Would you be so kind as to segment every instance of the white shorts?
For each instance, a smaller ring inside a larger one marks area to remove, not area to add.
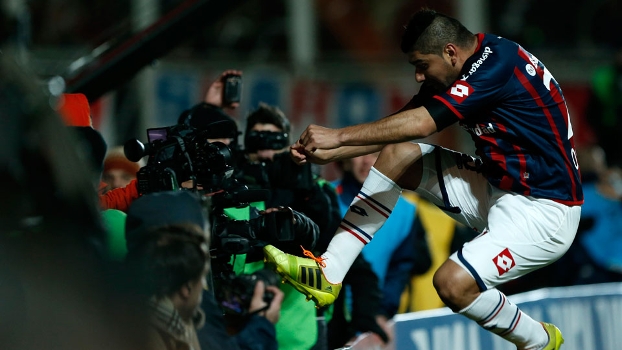
[[[550,264],[560,258],[568,249],[574,239],[579,223],[581,207],[564,205],[547,199],[539,199],[502,190],[491,185],[483,175],[476,170],[475,159],[467,155],[437,146],[419,143],[423,156],[423,173],[421,183],[416,192],[441,208],[450,216],[459,222],[480,232],[480,235],[452,254],[450,258],[470,273],[476,281],[481,291],[509,281]],[[442,169],[442,180],[438,179],[438,169]],[[436,165],[440,159],[440,168]]]

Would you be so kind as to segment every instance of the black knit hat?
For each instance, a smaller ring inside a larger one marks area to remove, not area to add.
[[[107,150],[107,145],[101,134],[96,130],[91,127],[71,126],[69,128],[74,132],[77,138],[80,143],[79,148],[85,151],[85,155],[90,166],[99,174],[101,174],[103,170],[103,163]]]
[[[205,132],[207,137],[212,139],[225,138],[237,138],[238,134],[237,124],[234,119],[227,115],[221,108],[205,103],[201,103],[183,112],[178,119],[178,124],[183,124],[188,125]]]
[[[191,192],[182,190],[172,191],[157,192],[141,196],[130,205],[127,215],[125,227],[126,244],[129,252],[144,241],[151,230],[162,226],[186,224],[194,224],[201,228],[202,232],[206,230],[207,222],[206,214],[200,200],[199,196]]]

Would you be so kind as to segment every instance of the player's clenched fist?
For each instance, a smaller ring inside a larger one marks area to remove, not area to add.
[[[298,140],[297,142],[290,147],[290,155],[292,159],[296,164],[301,165],[309,162],[322,165],[334,161],[331,157],[330,151],[317,149],[312,153],[308,153]]]
[[[340,137],[340,133],[338,129],[333,129],[311,124],[307,127],[300,137],[297,143],[304,147],[304,150],[309,154],[314,152],[317,150],[325,150],[337,148],[341,146]]]

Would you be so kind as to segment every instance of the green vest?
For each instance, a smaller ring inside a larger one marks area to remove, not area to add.
[[[119,210],[111,209],[101,211],[102,223],[105,229],[107,241],[106,246],[109,258],[114,261],[122,261],[125,257],[127,253],[125,234],[125,228],[126,214]]]
[[[284,294],[284,298],[281,307],[281,313],[279,321],[276,325],[277,341],[279,346],[279,350],[300,350],[309,349],[313,347],[317,341],[318,333],[316,317],[316,310],[313,302],[307,302],[305,296],[293,288],[291,285],[282,283],[280,287]],[[262,261],[245,264],[246,255],[238,255],[232,261],[236,274],[243,273],[251,273],[261,269],[265,266]],[[249,213],[249,206],[244,208],[228,208],[224,210],[225,214],[230,218],[236,220],[248,220],[250,216]],[[257,202],[250,205],[262,210],[265,209],[265,202]]]
[[[622,102],[619,98],[618,91],[615,87],[615,82],[616,76],[614,66],[607,66],[605,67],[601,67],[596,70],[593,76],[592,85],[593,91],[603,105],[602,125],[607,126],[615,126],[617,119],[617,108]]]

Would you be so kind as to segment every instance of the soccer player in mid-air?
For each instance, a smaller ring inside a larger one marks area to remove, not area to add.
[[[412,17],[403,35],[401,48],[415,68],[415,79],[422,83],[422,90],[400,112],[373,122],[335,129],[310,124],[291,148],[291,154],[295,161],[322,163],[379,151],[380,155],[327,249],[321,257],[302,258],[285,254],[270,245],[265,248],[266,259],[276,265],[277,272],[319,306],[331,304],[341,289],[341,283],[352,262],[389,216],[403,188],[413,190],[437,205],[454,219],[482,233],[455,253],[435,272],[433,283],[441,299],[453,310],[516,345],[518,349],[559,349],[564,339],[556,326],[534,320],[513,304],[495,287],[552,263],[563,255],[571,245],[577,230],[583,197],[569,114],[561,89],[547,68],[533,55],[516,43],[491,34],[473,34],[455,19],[425,8]],[[456,122],[471,134],[478,158],[433,145],[407,142],[426,137]]]

